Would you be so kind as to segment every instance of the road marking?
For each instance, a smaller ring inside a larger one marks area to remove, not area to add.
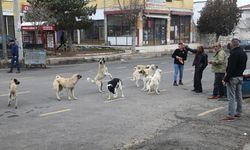
[[[217,107],[219,108],[215,108],[204,112],[197,115],[199,117],[204,116],[208,114],[219,110],[224,109],[224,107]]]
[[[119,101],[124,99],[124,97],[120,97],[122,98],[118,98],[111,100],[105,100],[104,102],[105,104],[113,102]]]
[[[20,92],[17,92],[17,95],[26,94],[30,93],[30,91],[24,91]],[[1,94],[0,97],[4,97],[10,95],[8,94]]]
[[[63,109],[61,110],[55,111],[47,113],[41,114],[38,116],[43,117],[56,114],[64,112],[71,111],[71,109]]]

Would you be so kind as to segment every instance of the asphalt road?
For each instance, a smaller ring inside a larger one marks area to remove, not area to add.
[[[210,101],[206,99],[211,93],[213,85],[213,75],[209,66],[205,71],[203,79],[203,86],[204,92],[200,94],[194,94],[192,91],[193,68],[191,64],[194,56],[190,55],[185,66],[183,86],[172,87],[173,65],[173,61],[170,56],[158,58],[131,60],[127,62],[106,62],[110,72],[115,77],[120,77],[123,81],[125,98],[120,98],[113,101],[107,101],[108,93],[99,93],[96,86],[87,82],[86,78],[95,76],[98,65],[97,63],[89,63],[66,66],[53,66],[46,69],[33,69],[22,71],[22,74],[7,74],[5,70],[0,70],[0,149],[7,150],[97,150],[124,149],[153,149],[157,150],[166,149],[214,150],[215,149],[226,150],[247,149],[250,142],[250,107],[249,103],[244,103],[244,113],[241,119],[231,122],[225,122],[220,120],[227,114],[227,102],[223,101]],[[137,88],[131,79],[133,67],[138,64],[152,64],[156,64],[163,70],[162,79],[160,87],[161,92],[160,95],[148,94]],[[64,90],[61,96],[62,101],[57,101],[52,86],[53,79],[57,73],[64,76],[69,76],[74,73],[80,73],[83,77],[76,86],[75,94],[79,100],[68,101]],[[8,108],[7,103],[8,84],[11,78],[16,78],[20,80],[21,84],[18,88],[18,95],[19,107],[16,111],[14,107]],[[105,80],[104,89],[109,78]]]

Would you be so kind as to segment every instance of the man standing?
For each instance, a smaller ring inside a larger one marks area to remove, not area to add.
[[[19,60],[19,51],[18,46],[15,41],[16,40],[11,40],[9,44],[10,44],[12,57],[11,62],[11,67],[8,73],[12,73],[13,72],[13,68],[16,64],[17,70],[16,74],[17,73],[20,73]]]
[[[236,116],[237,117],[240,117],[242,112],[242,93],[243,73],[246,68],[247,59],[247,55],[246,54],[240,46],[239,47],[240,41],[237,39],[232,39],[231,43],[232,49],[230,53],[230,55],[228,59],[228,63],[226,71],[226,75],[224,79],[225,84],[226,82],[227,90],[227,97],[229,101],[228,111],[229,110],[228,116],[227,116],[221,120],[234,120]]]
[[[206,53],[204,51],[203,45],[202,47],[201,45],[197,47],[197,50],[193,50],[189,48],[187,48],[187,50],[196,54],[193,62],[193,66],[195,66],[195,70],[193,82],[194,82],[194,88],[195,89],[191,90],[197,93],[202,93],[203,89],[202,88],[202,84],[201,82],[204,69],[207,67],[208,63],[208,57]]]
[[[187,58],[187,50],[186,52],[185,47],[183,43],[179,43],[178,45],[179,47],[180,48],[176,49],[172,55],[172,58],[174,58],[174,81],[173,85],[176,86],[178,86],[177,81],[177,77],[179,73],[179,85],[183,85],[182,81],[183,73],[184,66],[184,62]]]
[[[216,53],[215,54],[213,57],[213,60],[208,63],[212,65],[212,72],[215,74],[214,83],[213,95],[207,98],[210,99],[216,99],[221,98],[225,96],[225,88],[222,82],[225,76],[227,61],[227,56],[225,52],[222,48],[220,43],[216,43],[215,45],[214,43],[214,48]]]

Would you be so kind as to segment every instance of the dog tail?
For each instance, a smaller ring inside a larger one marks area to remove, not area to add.
[[[54,89],[58,89],[58,91],[62,91],[63,89],[62,85],[60,84],[59,79],[62,77],[60,75],[56,75],[55,79],[53,83]]]
[[[95,83],[95,80],[92,79],[88,77],[87,80],[88,82]]]

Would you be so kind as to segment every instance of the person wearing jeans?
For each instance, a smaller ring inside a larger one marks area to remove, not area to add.
[[[232,49],[230,55],[228,59],[228,63],[226,71],[226,75],[224,79],[225,84],[226,82],[227,90],[227,97],[229,102],[228,107],[228,116],[225,117],[221,120],[234,120],[236,116],[237,117],[240,117],[242,112],[242,93],[241,88],[242,90],[243,77],[243,73],[246,68],[247,58],[247,56],[243,49],[239,47],[240,41],[237,39],[233,39],[231,42]]]
[[[16,73],[20,73],[19,58],[19,51],[18,46],[15,41],[16,40],[11,40],[9,44],[10,44],[11,48],[12,57],[11,62],[11,66],[9,71],[8,72],[8,73],[12,73],[13,71],[13,69],[16,65],[17,71]]]
[[[227,56],[225,52],[222,48],[220,43],[216,43],[215,45],[214,43],[214,48],[216,53],[215,54],[213,57],[213,60],[208,63],[212,65],[212,73],[213,71],[215,75],[214,82],[213,95],[208,97],[208,99],[216,99],[221,98],[225,96],[225,87],[222,82],[225,76],[227,61]]]
[[[182,80],[183,76],[184,63],[187,58],[187,51],[185,49],[184,43],[180,43],[178,44],[179,48],[177,49],[176,49],[172,55],[172,58],[174,58],[174,81],[173,85],[176,86],[178,86],[177,81],[178,73],[179,75],[179,85],[183,85],[183,84]]]

